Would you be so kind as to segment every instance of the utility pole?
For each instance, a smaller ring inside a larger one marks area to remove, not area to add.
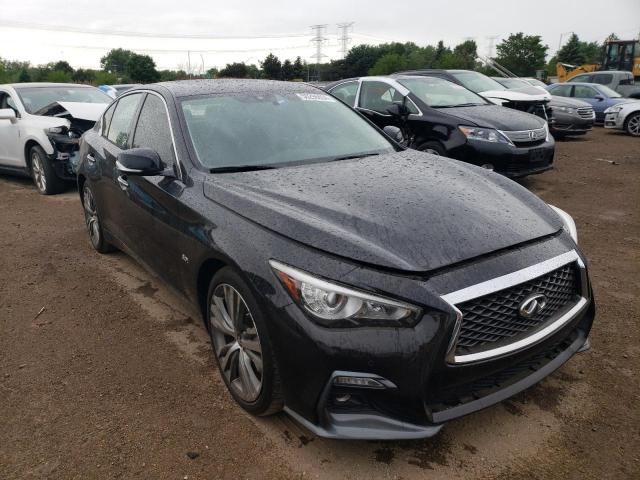
[[[347,54],[349,49],[348,47],[351,42],[352,38],[348,35],[353,29],[354,22],[347,22],[345,23],[341,23],[337,24],[337,25],[341,32],[341,36],[339,38],[340,43],[341,47],[342,58],[344,59]]]
[[[322,58],[326,56],[322,52],[322,48],[324,43],[327,39],[324,35],[325,30],[327,27],[326,23],[321,25],[314,25],[310,27],[314,33],[314,37],[310,41],[315,44],[316,48],[316,53],[311,57],[316,59],[316,80],[319,80],[319,69],[318,67],[322,60]]]
[[[493,57],[493,52],[495,41],[501,37],[497,36],[492,36],[486,37],[489,41],[487,53],[487,58],[490,59]]]

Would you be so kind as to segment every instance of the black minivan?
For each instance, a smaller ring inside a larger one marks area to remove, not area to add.
[[[512,178],[540,173],[553,168],[555,142],[549,131],[547,123],[537,116],[496,105],[462,86],[437,77],[395,75],[391,77],[366,77],[341,80],[328,85],[325,90],[354,108],[379,127],[395,126],[402,130],[404,143],[411,148],[464,161],[491,169]]]

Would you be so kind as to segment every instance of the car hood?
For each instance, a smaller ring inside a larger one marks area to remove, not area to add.
[[[570,107],[574,108],[591,107],[590,104],[581,100],[570,98],[554,95],[552,95],[552,99],[550,103],[550,107]]]
[[[496,105],[485,105],[481,106],[454,107],[443,109],[439,109],[440,112],[449,114],[458,117],[461,125],[466,125],[493,128],[506,131],[517,131],[538,129],[544,127],[545,121],[538,117],[530,114],[513,109],[506,108]]]
[[[68,118],[71,117],[80,120],[84,120],[96,122],[108,105],[99,103],[70,102],[56,101],[34,113],[36,115]]]
[[[406,271],[425,272],[523,243],[558,231],[562,226],[560,220],[545,203],[519,185],[495,173],[460,162],[410,150],[382,156],[250,172],[218,174],[211,174],[204,183],[204,193],[209,199],[254,222],[298,242],[335,255],[377,266]]]
[[[518,90],[498,90],[494,91],[489,91],[479,92],[480,95],[491,100],[495,103],[501,105],[504,101],[531,102],[539,102],[548,100],[548,93],[541,92],[533,94],[525,93]]]

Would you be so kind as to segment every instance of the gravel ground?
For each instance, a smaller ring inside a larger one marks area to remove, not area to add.
[[[214,366],[206,335],[192,309],[122,253],[102,257],[92,251],[85,233],[80,203],[74,191],[52,197],[38,196],[29,181],[0,176],[0,249],[0,479],[135,478],[174,479],[253,478],[346,478],[350,479],[479,478],[529,479],[534,478],[636,478],[640,454],[640,183],[640,140],[598,129],[583,139],[558,142],[555,170],[522,182],[547,201],[573,213],[578,225],[581,245],[588,257],[598,308],[590,352],[578,355],[545,381],[508,401],[449,424],[436,439],[406,442],[336,442],[315,437],[281,414],[267,419],[252,419],[233,404]]]

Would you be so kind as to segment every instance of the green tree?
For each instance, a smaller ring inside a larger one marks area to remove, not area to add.
[[[223,69],[218,72],[218,78],[248,78],[248,69],[247,65],[243,62],[240,63],[236,63],[228,64]]]
[[[72,81],[79,83],[95,83],[96,71],[89,69],[76,69],[72,74]]]
[[[31,81],[31,77],[27,69],[23,68],[20,72],[18,79],[18,82],[22,83]]]
[[[348,53],[345,58],[345,76],[349,77],[366,76],[371,68],[373,67],[382,54],[379,47],[364,44],[353,47]]]
[[[556,55],[559,63],[565,63],[573,65],[580,65],[585,63],[585,58],[582,43],[579,39],[578,35],[572,33],[568,40],[558,51]]]
[[[296,79],[302,80],[306,79],[307,75],[307,69],[306,62],[303,62],[300,56],[298,56],[293,63],[293,78]]]
[[[270,79],[278,79],[278,80],[282,78],[282,65],[278,57],[270,53],[261,64],[261,67],[265,78]]]
[[[205,75],[206,78],[216,78],[217,74],[218,76],[219,71],[217,68],[213,67],[213,68],[208,69]]]
[[[584,57],[585,63],[601,63],[603,59],[603,46],[597,42],[581,42],[581,50]]]
[[[96,85],[109,85],[116,84],[118,80],[117,79],[116,75],[105,71],[96,71],[95,74],[95,78],[94,80]]]
[[[52,70],[65,72],[71,74],[73,74],[74,70],[68,62],[63,60],[60,60],[52,65]]]
[[[59,70],[48,71],[46,78],[46,81],[50,82],[61,83],[71,83],[72,79],[72,74],[68,72]]]
[[[467,40],[454,47],[453,52],[453,56],[457,58],[458,68],[471,70],[476,67],[478,54],[477,51],[477,43],[473,40]]]
[[[286,59],[282,64],[282,79],[288,81],[289,81],[294,79],[294,68],[292,62],[288,59]]]
[[[520,32],[515,34],[511,34],[508,38],[497,45],[497,54],[496,61],[515,74],[521,76],[535,76],[536,70],[544,68],[546,64],[545,62],[548,46],[543,44],[540,36],[536,35],[527,35]]]
[[[386,75],[405,69],[405,65],[406,65],[404,57],[399,54],[395,53],[388,53],[379,58],[373,67],[368,71],[369,75]]]
[[[143,55],[134,53],[130,58],[127,67],[127,72],[129,77],[133,82],[148,83],[156,82],[160,79],[160,75],[156,69],[155,63],[151,57],[147,55]]]
[[[135,53],[129,50],[118,48],[109,51],[105,56],[100,59],[100,64],[102,69],[108,72],[113,73],[120,77],[124,76],[128,73],[129,63]]]

